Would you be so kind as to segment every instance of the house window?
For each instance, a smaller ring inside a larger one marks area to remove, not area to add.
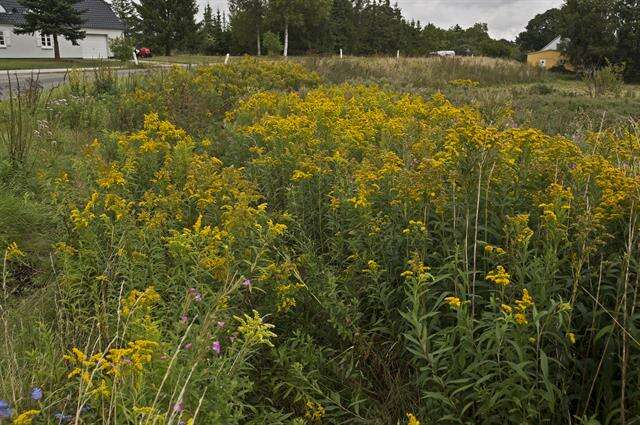
[[[52,36],[48,34],[41,34],[41,42],[42,48],[52,48],[53,44]]]
[[[543,59],[539,61],[539,66],[543,68],[545,68],[546,64],[546,60],[544,59]]]
[[[5,36],[3,31],[0,31],[0,48],[5,47],[6,47],[6,41]]]

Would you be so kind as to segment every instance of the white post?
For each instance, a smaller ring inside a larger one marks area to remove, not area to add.
[[[134,62],[137,67],[139,64],[135,49],[133,49],[132,53]]]
[[[230,55],[228,52],[225,58],[224,64],[227,65],[229,63]]]
[[[340,57],[342,60],[343,56],[343,50],[341,47],[340,52]]]
[[[399,60],[400,58],[400,49],[399,51],[398,49],[396,58]]]

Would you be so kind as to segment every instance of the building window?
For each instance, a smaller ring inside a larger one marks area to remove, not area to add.
[[[539,66],[543,68],[545,68],[546,64],[546,60],[544,59],[543,59],[539,61]]]
[[[6,47],[6,43],[5,36],[3,31],[0,31],[0,47]]]
[[[52,48],[53,44],[52,36],[48,34],[41,34],[41,42],[42,48]]]

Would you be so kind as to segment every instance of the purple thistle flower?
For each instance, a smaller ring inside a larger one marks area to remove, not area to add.
[[[200,292],[195,288],[190,288],[188,291],[189,293],[193,298],[196,302],[200,302],[202,300],[202,296]]]
[[[180,319],[180,323],[185,324],[187,324],[189,320],[189,319],[188,315],[184,314],[185,315],[182,315]]]
[[[192,343],[188,343],[184,345],[184,349],[186,350],[190,350],[192,347]]]
[[[182,401],[179,402],[173,405],[173,411],[176,413],[182,413],[184,409],[184,405]]]
[[[252,285],[252,283],[250,279],[245,279],[242,284],[245,287],[249,289],[251,289]]]
[[[222,353],[221,352],[221,345],[220,341],[214,341],[211,346],[212,350],[218,354]]]
[[[226,322],[222,321],[218,321],[217,324],[218,328],[223,329],[225,328],[226,324]]]
[[[38,401],[42,399],[43,397],[43,392],[42,388],[38,387],[36,387],[31,390],[31,398],[36,401]]]

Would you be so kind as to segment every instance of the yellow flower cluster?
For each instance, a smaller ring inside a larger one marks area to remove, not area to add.
[[[137,340],[129,343],[126,348],[113,348],[104,353],[97,353],[90,356],[77,348],[73,348],[70,354],[65,355],[64,359],[74,368],[68,375],[68,379],[79,377],[93,395],[98,395],[106,397],[110,395],[110,387],[108,381],[124,376],[127,372],[132,371],[139,373],[145,370],[145,365],[152,362],[155,351],[159,345],[155,341]]]
[[[459,309],[461,306],[461,301],[459,297],[449,296],[451,297],[447,297],[443,300],[452,308],[455,309]]]
[[[122,313],[124,316],[128,316],[137,309],[144,311],[148,310],[152,306],[160,301],[160,296],[153,286],[143,290],[145,291],[132,290],[124,300],[122,308]]]
[[[511,278],[510,274],[506,271],[504,267],[500,265],[496,267],[496,269],[488,273],[486,277],[486,280],[494,283],[501,286],[508,286],[511,282],[510,278]]]
[[[253,310],[253,316],[250,316],[244,313],[243,317],[235,316],[234,317],[240,324],[238,327],[238,331],[244,336],[245,340],[253,344],[259,345],[262,344],[273,347],[271,339],[278,336],[269,329],[274,328],[274,325],[265,323],[257,311]]]
[[[520,325],[525,325],[529,323],[527,317],[526,312],[535,304],[533,299],[530,295],[527,289],[525,288],[522,295],[521,299],[515,301],[516,306],[515,308],[516,314],[515,312],[514,318],[515,322]],[[503,304],[500,309],[506,314],[511,314],[514,309],[510,306]]]
[[[455,79],[457,80],[452,80],[448,83],[454,86],[468,88],[472,88],[477,87],[479,86],[479,82],[477,81],[466,79]]]
[[[420,425],[420,421],[416,418],[416,416],[411,413],[407,413],[408,422],[407,425]]]
[[[505,254],[506,251],[504,249],[488,244],[484,246],[484,251],[489,254],[494,253],[497,255],[500,255]]]
[[[40,412],[40,410],[29,410],[20,414],[13,420],[13,424],[16,425],[31,425],[33,421],[33,420]]]
[[[11,261],[9,260],[14,260],[25,256],[25,254],[18,246],[16,242],[11,242],[5,250],[5,259]]]
[[[325,408],[317,402],[313,401],[308,401],[305,406],[306,408],[305,417],[311,421],[316,422],[320,422],[325,415]]]

